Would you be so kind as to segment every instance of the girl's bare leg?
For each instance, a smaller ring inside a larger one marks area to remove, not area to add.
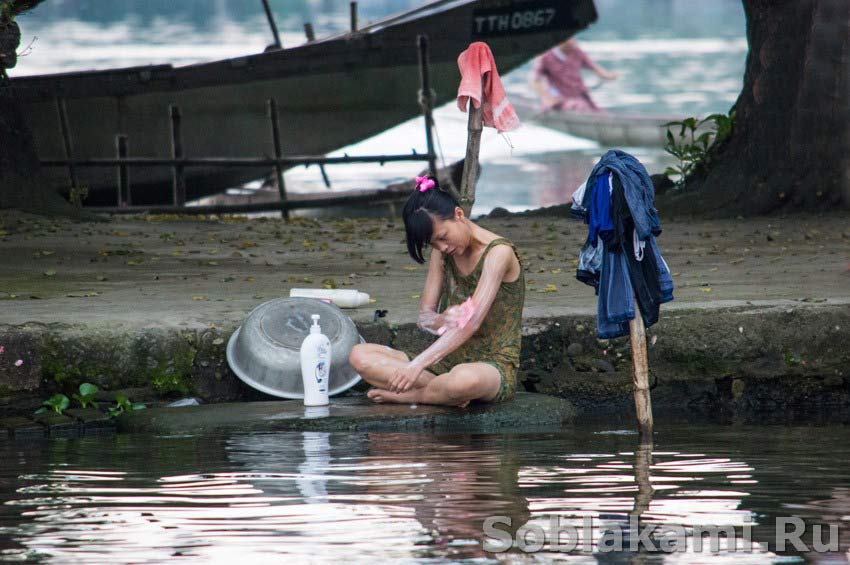
[[[410,361],[405,353],[379,344],[356,344],[349,355],[349,362],[362,378],[370,384],[380,389],[386,389],[396,369],[405,366]],[[415,387],[423,387],[436,375],[425,370]]]
[[[456,366],[448,373],[436,376],[428,382],[426,386],[413,389],[404,393],[397,393],[379,388],[369,391],[368,396],[375,402],[446,405],[464,407],[472,400],[479,400],[489,401],[494,399],[498,394],[501,384],[501,375],[495,367],[487,363],[468,363]]]

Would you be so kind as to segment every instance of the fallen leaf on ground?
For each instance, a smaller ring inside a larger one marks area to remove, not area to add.
[[[705,292],[707,293],[712,291],[712,288],[710,287],[702,287],[701,286],[700,291]]]
[[[558,291],[557,287],[553,284],[547,284],[544,288],[539,291],[539,292],[546,293],[556,292]]]
[[[50,269],[42,273],[45,275],[43,276],[51,277],[55,276],[57,273],[55,270],[51,269]]]
[[[205,300],[207,300],[206,296],[202,295],[195,295],[197,296],[192,296],[192,300],[200,301]]]

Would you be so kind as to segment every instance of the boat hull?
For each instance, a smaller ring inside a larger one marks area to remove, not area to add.
[[[520,118],[525,121],[567,133],[574,136],[595,141],[605,147],[651,147],[662,148],[667,145],[667,123],[684,120],[683,116],[607,112],[541,111],[532,101],[517,101],[514,105]],[[697,135],[710,130],[708,125],[702,125],[697,131]],[[679,132],[673,127],[674,136]]]
[[[426,33],[430,40],[431,80],[438,105],[454,98],[460,78],[456,63],[457,55],[475,40],[488,42],[503,74],[596,20],[592,0],[518,2],[501,0],[437,2],[431,11],[420,9],[404,17],[346,35],[293,48],[222,61],[176,68],[167,65],[17,78],[13,80],[41,160],[65,159],[65,154],[56,100],[64,98],[76,159],[116,157],[116,134],[128,136],[129,156],[170,158],[172,149],[169,105],[177,105],[181,109],[184,156],[189,157],[258,157],[275,155],[266,101],[274,97],[278,106],[283,154],[324,154],[379,133],[421,113],[417,98],[420,85],[416,37]],[[187,167],[185,172],[189,200],[269,175],[268,168]],[[482,25],[482,16],[500,10],[508,12],[532,5],[551,5],[562,12],[555,26],[511,34]],[[171,200],[172,171],[168,166],[134,167],[130,170],[133,204],[167,203]],[[79,167],[77,173],[79,184],[90,188],[89,204],[115,203],[117,173],[114,168]],[[49,182],[62,189],[69,185],[67,168],[47,168]],[[413,145],[424,146],[424,136],[395,152],[407,153]]]

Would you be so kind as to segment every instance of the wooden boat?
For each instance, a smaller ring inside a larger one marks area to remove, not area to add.
[[[569,111],[552,111],[542,112],[537,104],[529,100],[511,100],[521,120],[564,132],[574,136],[592,140],[605,147],[664,147],[667,143],[666,134],[667,130],[666,123],[683,120],[683,116],[609,112],[598,112],[592,113]],[[706,126],[697,133],[708,130]]]
[[[371,136],[420,114],[417,35],[429,36],[431,81],[438,105],[455,97],[459,80],[456,58],[472,41],[487,41],[503,74],[592,23],[598,15],[591,0],[440,0],[352,32],[292,48],[208,63],[177,67],[160,65],[14,78],[13,82],[34,135],[38,156],[43,160],[65,159],[57,98],[65,99],[75,159],[115,157],[116,133],[128,135],[129,157],[171,158],[171,143],[169,105],[178,105],[182,114],[183,153],[185,157],[259,157],[275,155],[265,101],[273,97],[279,107],[282,148],[284,155],[324,154]],[[265,176],[269,169],[228,168],[210,165],[186,168],[186,193],[189,200]],[[131,168],[134,205],[170,202],[172,171],[166,166]],[[91,190],[87,204],[114,204],[116,173],[113,168],[78,168],[79,183]],[[68,188],[67,170],[51,167],[47,172],[52,183]]]

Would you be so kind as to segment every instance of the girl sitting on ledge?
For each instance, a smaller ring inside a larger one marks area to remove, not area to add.
[[[410,360],[408,353],[377,344],[359,344],[354,346],[349,358],[350,363],[366,381],[375,387],[367,394],[374,402],[417,403],[465,407],[470,401],[499,402],[509,400],[514,395],[520,358],[522,312],[524,301],[524,275],[516,250],[511,242],[477,225],[468,218],[452,196],[439,188],[432,177],[417,177],[415,190],[406,203],[403,212],[409,255],[419,263],[424,263],[423,247],[431,246],[428,274],[420,302],[419,327],[439,337],[425,350]],[[442,294],[446,297],[448,309],[441,313],[437,311]]]

